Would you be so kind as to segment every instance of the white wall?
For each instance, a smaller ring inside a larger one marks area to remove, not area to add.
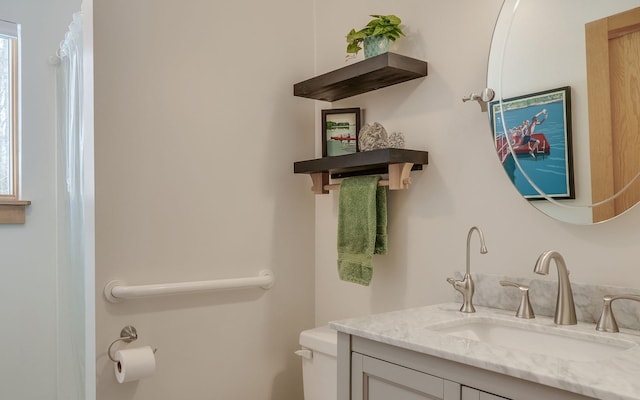
[[[55,68],[49,64],[49,57],[54,55],[71,19],[71,15],[80,8],[80,0],[39,1],[35,0],[0,0],[0,18],[22,24],[22,197],[33,202],[27,210],[26,225],[0,225],[0,250],[2,254],[2,263],[0,267],[0,317],[2,321],[0,332],[0,397],[8,399],[56,399],[57,346],[56,307],[56,166],[55,108]]]
[[[313,246],[313,196],[310,192],[311,179],[292,174],[294,160],[313,158],[313,101],[293,97],[292,84],[313,75],[313,1],[289,0],[241,2],[147,0],[132,2],[124,0],[94,0],[96,199],[96,293],[97,399],[206,399],[298,399],[302,397],[300,361],[293,353],[298,347],[298,332],[314,325]],[[101,294],[104,285],[114,278],[137,284],[255,276],[263,268],[272,268],[277,281],[271,291],[254,290],[138,300],[115,305],[106,303]],[[156,376],[138,383],[117,384],[105,351],[127,323],[135,326],[141,338],[134,344],[158,347]]]
[[[336,230],[338,193],[317,197],[316,209],[316,324],[334,319],[442,302],[451,299],[453,290],[444,279],[465,267],[466,233],[471,226],[477,225],[485,231],[489,255],[479,255],[473,238],[472,271],[530,277],[536,257],[543,251],[555,248],[565,256],[573,281],[640,288],[640,275],[637,271],[640,209],[636,208],[616,220],[595,226],[577,226],[555,221],[537,211],[518,195],[503,171],[493,149],[487,114],[481,113],[478,104],[460,102],[463,96],[486,86],[487,58],[493,26],[501,4],[500,0],[464,1],[409,0],[392,4],[377,0],[362,0],[346,3],[335,0],[318,2],[317,21],[325,27],[317,33],[317,71],[321,73],[343,65],[343,37],[349,30],[367,22],[370,13],[395,14],[403,18],[409,38],[397,43],[397,52],[429,61],[429,76],[423,80],[406,83],[331,104],[321,102],[316,108],[359,107],[366,109],[366,122],[379,121],[390,131],[399,130],[405,134],[407,147],[429,151],[430,164],[421,172],[412,172],[413,183],[408,191],[389,192],[389,254],[374,257],[374,277],[370,288],[339,281],[336,270]]]
[[[555,222],[532,208],[515,192],[493,153],[486,117],[475,104],[461,102],[460,97],[485,86],[487,52],[500,0],[446,2],[431,0],[408,0],[389,7],[388,2],[361,0],[348,3],[328,0],[316,3],[287,0],[251,6],[197,2],[97,0],[95,5],[96,43],[97,249],[96,292],[114,277],[137,283],[248,276],[267,266],[275,270],[277,285],[268,292],[253,291],[148,300],[112,305],[97,297],[98,399],[214,398],[231,399],[300,399],[299,361],[294,356],[298,331],[314,324],[313,246],[315,233],[315,322],[439,302],[452,297],[444,278],[463,268],[467,228],[476,223],[486,232],[490,254],[472,254],[472,271],[529,276],[537,254],[553,247],[565,254],[574,281],[640,287],[640,275],[636,269],[639,208],[606,224],[586,227]],[[47,63],[77,6],[52,2],[1,0],[1,18],[23,22],[26,30],[37,25],[40,35],[26,36],[35,47],[23,54],[30,67],[24,74],[24,197],[33,201],[25,226],[0,226],[4,262],[0,272],[1,353],[0,382],[3,399],[55,399],[55,261],[53,71]],[[414,183],[408,191],[389,193],[390,253],[376,258],[373,284],[367,288],[337,281],[335,239],[338,194],[312,197],[309,178],[292,174],[291,161],[312,158],[320,108],[356,106],[366,108],[366,119],[405,133],[408,147],[430,151],[430,165],[413,175]],[[292,83],[344,65],[344,34],[376,12],[403,16],[410,37],[398,44],[398,52],[429,61],[429,77],[331,104],[317,102],[313,126],[313,101],[291,97]],[[138,327],[140,343],[158,347],[158,371],[155,377],[137,384],[116,385],[105,355],[106,348],[126,323]],[[275,40],[258,31],[264,21],[285,15],[286,25],[270,25]],[[317,29],[314,61],[314,11]],[[275,41],[285,45],[268,48]]]

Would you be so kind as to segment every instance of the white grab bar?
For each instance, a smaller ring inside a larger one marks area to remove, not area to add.
[[[130,299],[154,296],[222,290],[254,288],[259,287],[265,289],[270,289],[274,283],[274,276],[271,270],[262,270],[257,277],[185,282],[160,284],[138,285],[127,286],[123,281],[113,280],[106,284],[104,290],[104,295],[107,300],[112,303],[118,303],[125,299]]]

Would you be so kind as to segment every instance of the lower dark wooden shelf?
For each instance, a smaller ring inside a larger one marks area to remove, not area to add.
[[[415,150],[387,148],[370,151],[360,152],[339,156],[335,156],[296,162],[294,164],[294,173],[330,172],[334,178],[339,178],[358,175],[376,174],[376,170],[387,168],[388,164],[397,163],[410,163],[414,164],[411,170],[421,170],[423,165],[428,164],[428,152]]]
[[[302,173],[311,174],[313,185],[312,189],[316,194],[328,193],[329,178],[343,178],[351,176],[381,174],[389,174],[389,186],[391,190],[403,189],[407,188],[410,181],[409,172],[413,170],[422,170],[424,165],[428,164],[428,152],[424,151],[388,148],[339,156],[325,157],[318,159],[294,162],[294,173]]]

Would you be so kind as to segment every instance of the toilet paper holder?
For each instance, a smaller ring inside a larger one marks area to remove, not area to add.
[[[119,363],[112,355],[112,348],[117,342],[122,341],[126,343],[130,343],[138,339],[138,334],[136,328],[132,326],[128,325],[123,328],[120,333],[120,337],[111,343],[108,348],[107,354],[110,360],[115,363]],[[155,354],[158,348],[154,348],[153,353]]]

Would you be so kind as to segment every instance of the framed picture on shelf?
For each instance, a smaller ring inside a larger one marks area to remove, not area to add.
[[[321,130],[322,136],[322,157],[336,156],[354,153],[358,151],[358,136],[361,126],[361,112],[360,108],[347,108],[343,109],[332,109],[322,110],[322,126]]]
[[[531,183],[531,182],[549,197],[557,199],[575,199],[571,131],[571,87],[559,88],[491,102],[490,107],[490,115],[497,153],[507,174],[520,193],[529,200],[545,199]]]

